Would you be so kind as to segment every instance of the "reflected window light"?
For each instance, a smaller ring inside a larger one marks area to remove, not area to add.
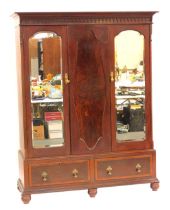
[[[144,46],[144,40],[143,35],[136,31],[128,30],[129,31],[124,31],[117,35],[115,39],[115,43],[116,59],[117,64],[122,70],[126,65],[126,68],[130,69],[134,69],[137,68],[140,62],[143,58]]]
[[[44,32],[45,33],[42,32],[40,33],[35,34],[33,38],[36,39],[40,40],[46,38],[55,37],[58,35],[53,33],[48,32],[50,33]]]

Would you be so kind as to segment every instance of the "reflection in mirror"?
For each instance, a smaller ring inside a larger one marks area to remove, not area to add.
[[[116,138],[118,142],[129,141],[141,141],[145,139],[145,80],[144,57],[144,36],[136,31],[129,30],[119,33],[115,38],[115,94],[116,98],[115,103],[117,115],[117,119],[116,126],[117,129]]]
[[[63,94],[62,71],[62,58],[61,47],[62,41],[61,37],[54,33],[50,32],[39,32],[29,39],[29,57],[30,79],[31,107],[32,107],[32,138],[33,148],[59,147],[64,145],[64,137],[63,122],[64,118],[63,111]]]

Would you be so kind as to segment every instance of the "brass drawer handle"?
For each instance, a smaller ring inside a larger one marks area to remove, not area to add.
[[[45,171],[44,170],[41,174],[41,177],[44,182],[46,182],[48,179],[48,173]]]
[[[77,169],[75,169],[72,171],[72,175],[74,178],[78,178],[78,173],[79,173]]]
[[[68,73],[65,73],[65,84],[69,84],[70,82],[69,78],[68,77]]]
[[[141,171],[142,167],[139,163],[136,165],[136,171],[137,173],[141,173],[142,169]]]
[[[112,168],[113,167],[109,166],[106,168],[106,171],[107,175],[112,175]]]
[[[114,82],[114,75],[113,71],[111,72],[110,73],[110,81],[113,82]]]

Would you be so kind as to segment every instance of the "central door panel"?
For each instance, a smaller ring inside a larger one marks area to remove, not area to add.
[[[78,154],[102,152],[111,151],[110,116],[109,79],[109,75],[110,63],[105,61],[109,60],[110,55],[109,50],[108,26],[85,26],[71,26],[68,28],[69,38],[69,53],[71,56],[69,62],[69,70],[71,83],[70,84],[70,98],[71,130],[72,154]]]

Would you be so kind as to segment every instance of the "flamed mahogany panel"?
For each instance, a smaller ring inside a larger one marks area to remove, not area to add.
[[[105,131],[109,132],[109,122],[110,118],[108,111],[109,103],[109,99],[107,93],[108,86],[107,82],[108,72],[109,68],[104,60],[105,53],[108,54],[107,50],[108,46],[108,34],[107,27],[100,27],[80,26],[78,27],[69,27],[69,32],[70,36],[69,43],[70,44],[69,51],[72,56],[72,60],[69,61],[70,66],[71,86],[71,107],[72,141],[72,152],[76,154],[82,152],[88,153],[92,153],[100,150],[104,151],[108,151],[111,144],[110,136],[105,135]]]
[[[77,115],[77,119],[79,124],[80,136],[80,140],[86,143],[90,149],[94,147],[97,143],[99,141],[103,139],[102,128],[102,119],[105,106],[106,97],[105,92],[106,92],[105,87],[104,75],[103,64],[101,59],[101,55],[100,42],[96,38],[92,30],[87,32],[84,37],[80,38],[77,43],[77,58],[76,67],[75,84],[74,88],[75,88],[74,100],[75,110]]]

